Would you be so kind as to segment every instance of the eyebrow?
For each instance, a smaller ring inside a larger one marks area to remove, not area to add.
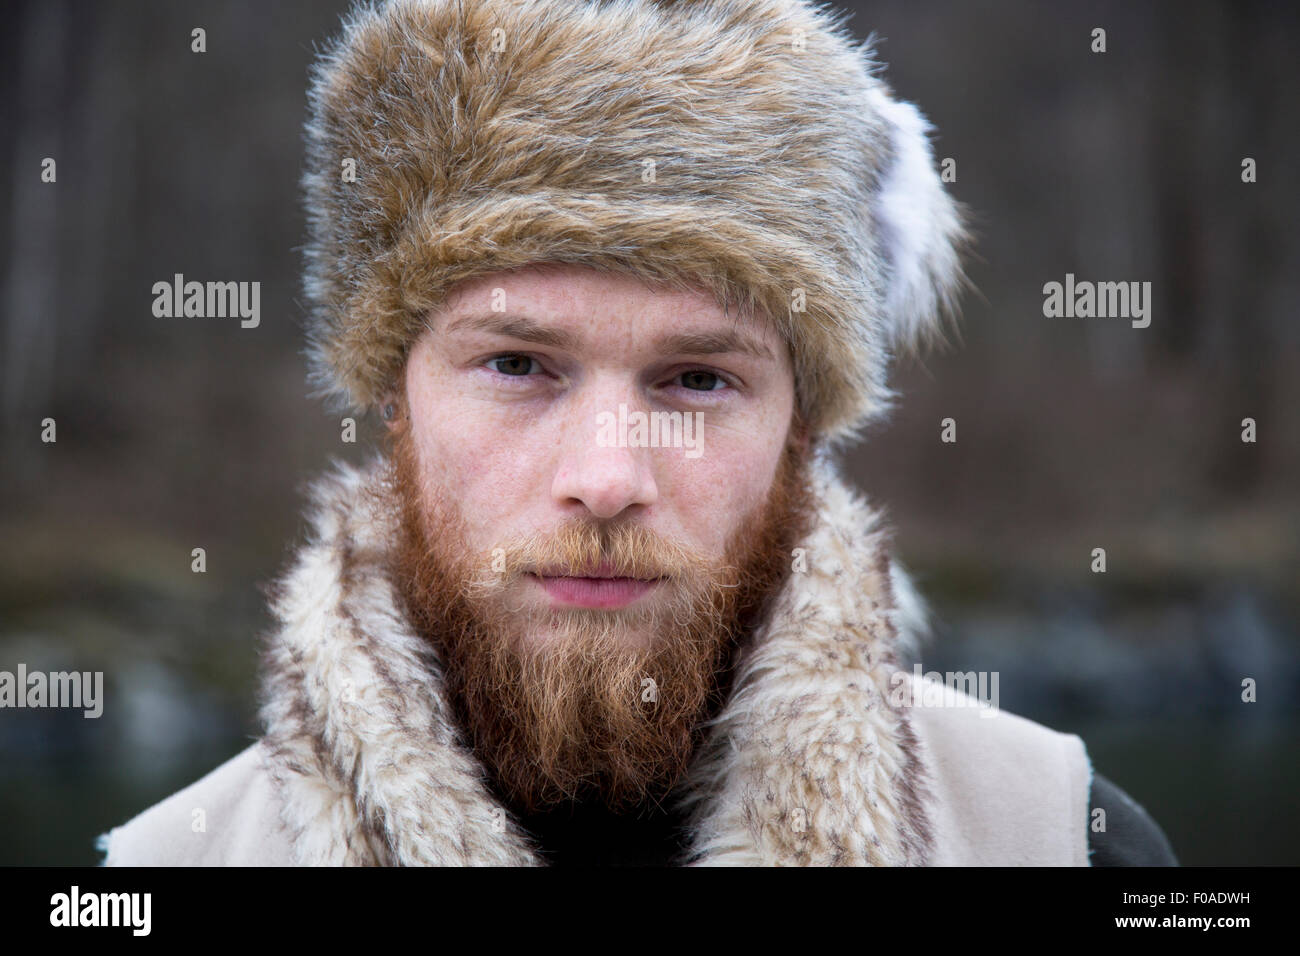
[[[565,350],[576,351],[581,340],[573,333],[544,325],[526,316],[503,313],[483,313],[463,316],[452,321],[446,328],[446,333],[462,329],[486,332]],[[771,349],[735,328],[721,331],[675,333],[659,337],[654,344],[657,350],[665,354],[710,355],[714,354],[739,353],[762,359],[774,359]]]
[[[775,357],[767,346],[736,330],[699,333],[682,333],[661,337],[655,344],[663,352],[669,354],[707,355],[711,354],[732,353],[746,354],[759,359],[771,359]]]
[[[447,327],[446,332],[450,333],[462,328],[495,334],[571,351],[576,350],[579,341],[576,335],[566,331],[544,326],[527,317],[500,313],[469,314],[452,321]]]

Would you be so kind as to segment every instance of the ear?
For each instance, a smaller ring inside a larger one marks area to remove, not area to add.
[[[961,269],[960,250],[969,240],[962,207],[948,194],[937,170],[928,137],[933,127],[912,103],[893,100],[880,85],[871,91],[872,104],[889,130],[891,156],[881,174],[875,209],[881,252],[888,269],[884,298],[885,323],[888,336],[895,350],[913,350],[939,333],[945,315],[954,315],[957,294],[966,281]]]
[[[405,411],[400,397],[396,392],[390,391],[383,396],[380,405],[381,418],[389,431],[394,432],[399,428],[405,416]]]

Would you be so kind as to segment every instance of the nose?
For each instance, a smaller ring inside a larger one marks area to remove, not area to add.
[[[562,508],[583,507],[597,519],[611,519],[634,507],[647,507],[657,502],[658,494],[650,457],[654,449],[631,447],[624,439],[629,431],[620,425],[627,419],[620,413],[620,403],[630,416],[637,407],[625,398],[617,402],[589,402],[576,409],[574,425],[567,429],[552,487],[553,498]]]

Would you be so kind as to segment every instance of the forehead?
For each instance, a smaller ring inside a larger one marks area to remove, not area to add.
[[[688,344],[693,337],[698,351],[736,350],[761,358],[774,358],[785,349],[778,348],[780,337],[770,325],[749,313],[726,309],[704,290],[650,284],[634,276],[574,265],[540,264],[519,269],[487,274],[459,284],[430,318],[430,326],[443,333],[486,332],[520,337],[517,333],[528,329],[527,338],[538,338],[538,329],[550,329],[553,334],[545,334],[538,340],[561,348],[604,339],[614,344],[670,338],[675,344]]]

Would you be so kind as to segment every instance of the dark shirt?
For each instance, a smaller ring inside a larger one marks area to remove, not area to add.
[[[645,807],[617,815],[596,804],[579,804],[521,817],[522,826],[539,842],[542,859],[554,866],[678,866],[686,850],[686,819],[666,807]],[[1107,778],[1096,773],[1091,791],[1088,825],[1090,861],[1093,866],[1178,866],[1167,838],[1145,809]],[[1094,833],[1092,809],[1105,809],[1105,831]]]
[[[1110,780],[1095,773],[1090,798],[1089,831],[1089,851],[1092,866],[1175,866],[1179,865],[1171,846],[1165,834],[1144,808]],[[1092,825],[1093,810],[1099,807],[1105,810],[1105,832],[1093,832]]]
[[[576,804],[564,804],[560,808],[521,817],[522,826],[538,841],[541,857],[552,866],[677,866],[685,852],[685,818],[667,807],[645,806],[617,815],[598,803]]]

